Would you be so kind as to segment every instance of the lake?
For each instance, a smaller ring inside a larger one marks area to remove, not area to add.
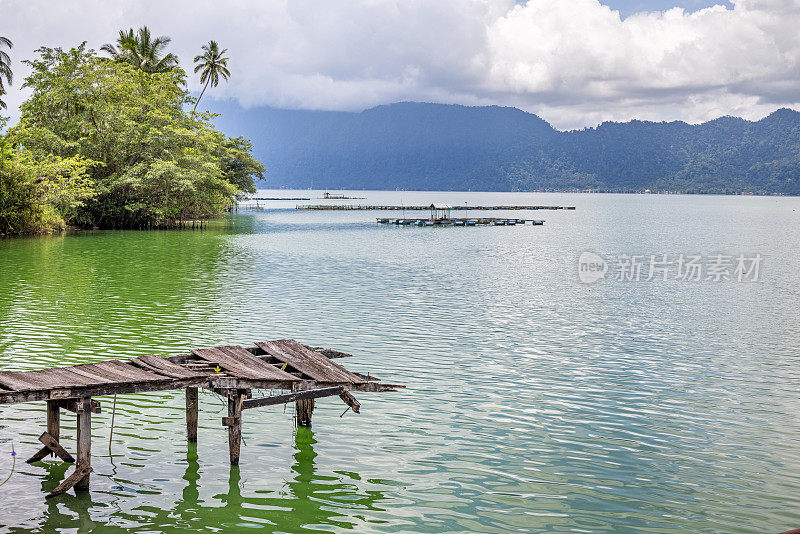
[[[26,465],[45,426],[44,403],[0,405],[0,482],[5,479],[0,530],[17,532],[228,531],[305,532],[510,532],[721,533],[777,532],[800,526],[800,198],[516,193],[346,192],[367,199],[327,202],[382,204],[532,204],[577,206],[575,211],[512,212],[512,217],[546,219],[544,226],[419,228],[376,224],[376,217],[401,215],[397,212],[295,210],[296,201],[260,202],[271,209],[238,213],[201,231],[95,231],[45,237],[0,240],[0,370],[23,370],[150,354],[176,354],[197,347],[289,337],[355,354],[343,363],[350,369],[408,386],[398,393],[357,394],[363,413],[340,416],[345,406],[335,397],[318,401],[311,430],[293,427],[293,405],[245,411],[240,467],[229,467],[223,400],[202,390],[198,447],[190,451],[186,441],[182,391],[119,396],[110,448],[111,398],[100,398],[104,412],[94,417],[92,492],[46,500],[43,496],[68,474],[65,464]],[[607,271],[599,280],[587,284],[579,266],[588,257]],[[74,453],[75,416],[62,415],[64,444]],[[259,196],[311,196],[319,204],[322,191],[259,191]],[[19,454],[12,474],[12,448]]]

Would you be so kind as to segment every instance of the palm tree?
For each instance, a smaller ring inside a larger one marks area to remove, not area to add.
[[[209,84],[215,88],[218,84],[221,76],[226,81],[230,75],[227,65],[229,58],[223,56],[227,51],[227,49],[219,50],[219,46],[216,41],[212,40],[207,44],[202,46],[204,53],[194,58],[195,67],[194,72],[202,71],[200,80],[204,85],[203,89],[195,104],[193,113]]]
[[[104,44],[101,49],[109,54],[114,61],[127,62],[137,68],[149,73],[160,73],[169,71],[178,67],[178,57],[170,52],[162,56],[167,46],[171,41],[170,37],[165,36],[153,37],[148,27],[144,26],[139,28],[135,33],[132,27],[128,31],[120,30],[116,46],[112,44]]]
[[[12,83],[13,79],[13,73],[11,69],[11,63],[10,56],[0,48],[0,97],[7,93],[4,84],[4,78],[9,87]],[[6,37],[0,36],[0,47],[7,46],[10,50],[13,46],[11,40]],[[0,99],[0,109],[6,109],[6,104]]]

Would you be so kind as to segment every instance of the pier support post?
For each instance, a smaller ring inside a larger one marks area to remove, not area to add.
[[[92,411],[91,398],[87,397],[78,400],[77,405],[77,454],[76,471],[86,470],[91,468],[91,417]],[[89,472],[87,472],[74,486],[76,491],[89,491],[90,477]]]
[[[297,425],[303,427],[310,427],[312,415],[314,409],[315,403],[314,399],[303,399],[296,401],[296,409]],[[294,384],[294,391],[304,391],[310,389],[314,389],[316,385],[315,381],[304,380]]]
[[[244,396],[244,390],[233,389],[228,392],[228,416],[224,421],[228,428],[230,465],[239,465],[240,450],[242,431],[242,422],[241,418],[242,412],[242,404]]]
[[[58,401],[54,400],[47,400],[47,431],[57,442],[60,438],[60,411]]]
[[[186,395],[186,411],[187,439],[189,443],[197,443],[198,415],[198,387],[187,387],[185,391]]]
[[[46,434],[57,444],[60,437],[60,420],[59,401],[55,400],[47,400],[47,430]],[[53,455],[53,450],[46,446],[42,448],[27,461],[27,463],[33,463],[41,460],[48,456]]]

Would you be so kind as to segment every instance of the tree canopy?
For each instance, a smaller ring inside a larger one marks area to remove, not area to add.
[[[109,54],[115,61],[127,63],[140,70],[150,73],[163,73],[179,68],[179,62],[177,56],[171,53],[163,53],[171,41],[171,37],[163,36],[153,37],[148,27],[143,25],[135,33],[133,28],[126,30],[120,30],[116,45],[108,43],[100,48]]]
[[[2,95],[6,94],[6,89],[5,84],[11,85],[13,81],[13,72],[11,68],[11,60],[9,54],[2,49],[4,46],[10,49],[14,46],[8,37],[0,36],[0,109],[6,109],[6,104],[2,99]]]
[[[149,72],[132,63],[99,57],[84,44],[69,50],[43,47],[38,50],[38,58],[27,62],[32,71],[22,86],[31,90],[31,97],[22,104],[19,124],[10,129],[3,143],[14,151],[14,176],[33,176],[37,165],[46,167],[52,175],[81,184],[77,189],[65,189],[68,197],[46,202],[66,224],[112,228],[137,228],[153,226],[170,226],[188,218],[208,218],[220,214],[245,193],[254,192],[254,178],[263,176],[264,166],[252,157],[250,142],[242,138],[231,139],[210,126],[211,114],[188,114],[184,108],[194,100],[180,85],[184,72],[178,67],[162,72]],[[0,170],[4,181],[11,182],[11,166]],[[5,231],[19,231],[19,225],[5,223]]]

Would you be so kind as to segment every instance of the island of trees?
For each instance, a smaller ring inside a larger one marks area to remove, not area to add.
[[[43,47],[37,50],[37,59],[24,62],[32,69],[22,86],[31,90],[31,96],[21,105],[19,123],[7,129],[7,119],[0,120],[0,155],[0,234],[36,233],[69,227],[126,228],[176,227],[183,221],[217,216],[254,189],[254,180],[264,175],[265,167],[252,156],[252,145],[246,138],[226,136],[211,125],[212,114],[196,111],[198,100],[192,97],[186,86],[187,75],[174,54],[166,53],[170,38],[152,36],[148,28],[120,32],[116,43],[102,46],[102,55],[82,44],[68,50]],[[195,73],[200,73],[203,90],[228,78],[226,51],[212,40],[195,59]],[[6,106],[2,99],[13,79],[10,59],[11,41],[0,36],[0,110]]]

